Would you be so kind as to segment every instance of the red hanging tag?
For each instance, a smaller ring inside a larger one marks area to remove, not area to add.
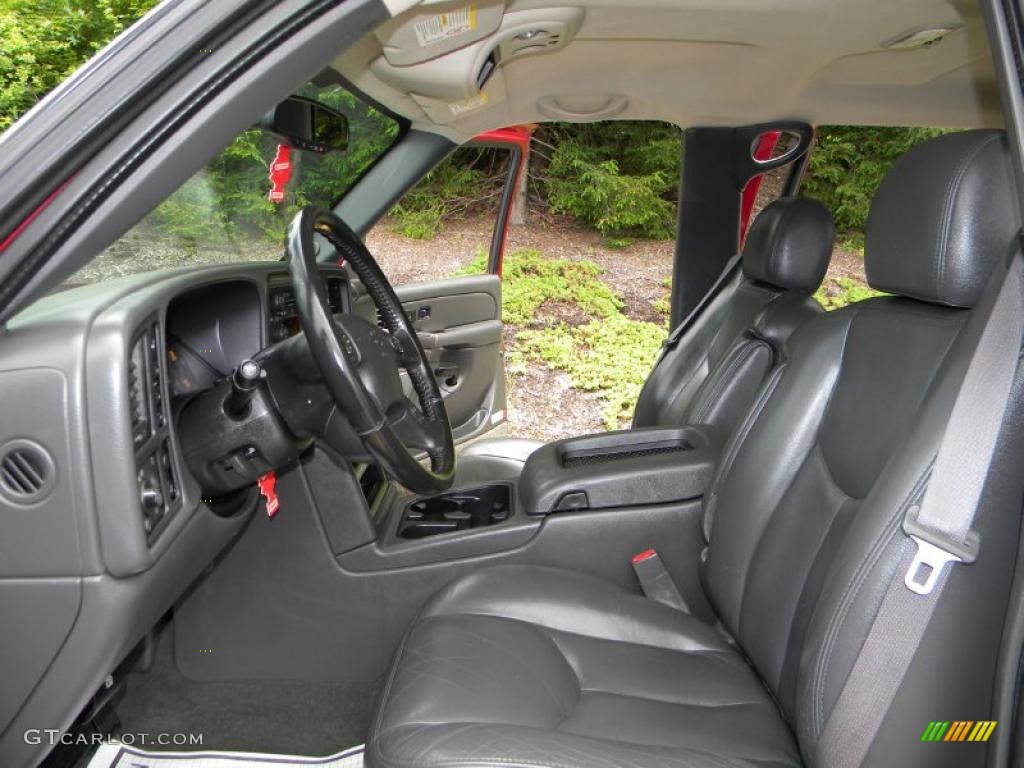
[[[285,195],[285,188],[290,180],[292,171],[292,165],[290,157],[290,146],[279,144],[274,158],[270,165],[268,177],[273,187],[268,191],[268,200],[274,203],[280,203],[284,201]]]
[[[273,518],[279,510],[280,504],[276,491],[276,475],[274,471],[270,471],[259,478],[258,483],[259,491],[266,501],[266,509],[268,518]]]

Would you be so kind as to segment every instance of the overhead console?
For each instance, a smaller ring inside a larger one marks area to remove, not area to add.
[[[502,67],[511,60],[556,51],[567,45],[579,30],[585,13],[581,7],[561,7],[505,12],[505,2],[456,2],[424,4],[378,29],[375,33],[383,53],[370,63],[370,69],[379,79],[410,96],[434,122],[447,123],[504,101],[506,94]]]

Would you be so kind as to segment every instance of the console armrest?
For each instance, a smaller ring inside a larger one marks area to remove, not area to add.
[[[675,428],[644,428],[590,435],[550,443],[535,451],[526,461],[518,486],[520,500],[526,513],[537,515],[576,510],[617,508],[679,501],[702,496],[710,482],[719,447],[708,432],[699,427],[686,426]]]

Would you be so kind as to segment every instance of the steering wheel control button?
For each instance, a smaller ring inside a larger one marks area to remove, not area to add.
[[[355,362],[359,362],[359,356],[356,346],[347,332],[343,331],[339,333],[344,353]]]

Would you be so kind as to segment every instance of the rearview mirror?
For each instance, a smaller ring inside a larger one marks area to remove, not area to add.
[[[347,117],[339,112],[323,104],[304,97],[292,96],[283,101],[261,121],[261,127],[281,137],[293,148],[322,154],[331,151],[344,151],[348,146],[349,129]]]

